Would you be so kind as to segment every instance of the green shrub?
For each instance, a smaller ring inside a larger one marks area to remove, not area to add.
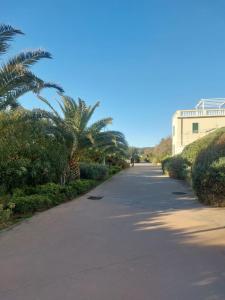
[[[39,195],[35,194],[33,195],[17,197],[12,197],[11,203],[14,203],[15,205],[14,209],[13,210],[14,213],[24,214],[27,213],[34,213],[34,212],[43,210],[49,208],[54,205],[53,204],[52,199],[50,198],[46,195]]]
[[[80,174],[82,179],[88,179],[101,180],[105,179],[108,175],[108,169],[105,165],[97,164],[93,164],[81,163],[80,166]]]
[[[126,169],[130,167],[130,165],[127,161],[123,160],[121,160],[118,165],[115,166],[118,166],[122,169]]]
[[[193,187],[199,199],[203,202],[207,204],[218,205],[225,205],[225,133],[223,133],[213,143],[201,152],[197,158],[193,167],[192,175]]]
[[[75,181],[69,185],[73,191],[76,191],[78,195],[81,194],[85,193],[86,192],[96,185],[96,181],[94,180],[88,179],[90,180],[86,179],[88,180],[80,179],[82,180],[77,180]]]
[[[116,166],[122,168],[120,169],[125,169],[130,167],[130,164],[124,159],[120,158],[116,156],[110,156],[108,157],[107,157],[106,161],[107,165],[111,166],[109,167]]]
[[[17,110],[5,111],[0,111],[0,185],[4,187],[5,191],[11,193],[13,189],[18,188],[25,185],[32,186],[46,183],[51,181],[56,182],[60,182],[60,177],[63,173],[67,165],[68,155],[66,143],[57,135],[48,133],[55,129],[50,120],[41,120],[38,118],[28,118],[30,112],[21,108]]]
[[[63,202],[67,197],[66,193],[66,189],[65,187],[58,184],[52,183],[46,183],[48,184],[37,186],[36,189],[36,193],[42,195],[46,195],[53,199],[55,202],[54,204],[57,204]]]
[[[225,133],[225,126],[224,128],[220,128],[210,133],[205,136],[186,146],[183,151],[181,155],[185,159],[192,165],[194,164],[196,159],[200,153],[212,145],[214,145],[219,138]]]
[[[119,166],[111,166],[109,169],[109,174],[112,175],[113,175],[121,171],[122,168]]]
[[[82,180],[77,180],[72,183],[68,185],[62,186],[58,184],[52,183],[48,183],[44,185],[40,185],[35,187],[25,187],[22,189],[15,189],[12,197],[10,202],[10,206],[12,203],[16,206],[12,209],[14,213],[18,214],[35,213],[33,212],[44,210],[64,202],[88,191],[97,184],[95,180],[81,179]],[[0,209],[1,212],[1,206]]]
[[[164,173],[168,173],[171,178],[178,179],[185,179],[187,176],[188,164],[187,160],[183,159],[181,155],[177,155],[166,159],[163,163],[162,165],[163,171]]]
[[[161,165],[163,173],[164,174],[168,174],[168,165],[170,161],[172,158],[173,157],[168,157],[166,158],[161,161]]]
[[[0,225],[5,225],[9,220],[13,212],[14,207],[15,209],[15,204],[13,203],[9,203],[6,207],[2,204],[0,204]]]

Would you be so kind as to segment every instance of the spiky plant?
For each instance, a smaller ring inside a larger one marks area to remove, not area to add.
[[[51,55],[49,52],[39,49],[31,51],[25,51],[13,57],[4,63],[0,67],[0,110],[6,109],[7,107],[14,108],[19,106],[17,99],[24,94],[31,91],[35,93],[39,93],[41,89],[46,88],[54,88],[61,92],[63,92],[62,88],[56,84],[44,81],[38,77],[30,71],[30,67],[32,66],[40,60],[44,58],[50,59]],[[9,48],[9,42],[12,41],[15,36],[19,34],[24,34],[21,30],[13,28],[12,26],[2,24],[0,27],[0,56],[6,53]]]
[[[56,111],[46,99],[41,96],[38,97],[47,104],[52,109],[52,115],[49,115],[57,127],[62,129],[67,137],[68,144],[70,149],[69,154],[69,162],[70,178],[71,180],[80,178],[80,170],[79,163],[86,151],[92,148],[101,149],[105,154],[110,147],[115,147],[116,145],[123,144],[126,148],[126,142],[123,134],[117,131],[105,131],[106,126],[112,123],[112,118],[105,118],[90,124],[91,119],[96,109],[100,103],[98,102],[92,106],[87,105],[84,100],[79,99],[76,101],[72,98],[67,96],[61,95],[61,102],[59,102],[62,114],[62,116]]]

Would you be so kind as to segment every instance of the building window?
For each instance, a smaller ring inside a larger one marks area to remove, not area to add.
[[[198,133],[199,131],[199,123],[192,123],[192,133]]]

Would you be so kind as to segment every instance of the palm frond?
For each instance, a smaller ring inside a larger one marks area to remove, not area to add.
[[[37,95],[37,97],[49,107],[57,118],[61,119],[60,115],[58,113],[50,103],[47,99],[40,95]]]
[[[105,118],[97,121],[91,125],[88,129],[88,131],[95,132],[99,132],[107,126],[107,125],[112,124],[113,119],[110,116],[109,118]]]
[[[89,107],[88,112],[88,114],[86,120],[86,124],[88,124],[88,123],[92,117],[94,113],[98,106],[99,108],[100,104],[100,101],[98,101],[91,107]]]
[[[12,69],[18,64],[23,66],[26,68],[30,67],[31,66],[40,60],[44,58],[46,58],[51,59],[52,57],[50,53],[46,51],[41,49],[37,49],[37,50],[26,51],[19,54],[8,60],[7,64],[6,62],[6,67]]]
[[[15,35],[19,34],[23,34],[23,32],[22,31],[11,26],[10,25],[0,24],[0,54],[4,54],[6,52],[9,47],[9,43],[13,38]]]
[[[59,92],[60,93],[64,93],[64,89],[61,87],[62,86],[58,84],[53,82],[46,82],[44,81],[42,85],[40,85],[38,92],[38,93],[43,89],[49,88],[53,88]]]

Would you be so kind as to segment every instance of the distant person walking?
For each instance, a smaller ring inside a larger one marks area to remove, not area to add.
[[[130,162],[131,166],[134,167],[134,157],[131,157]]]

